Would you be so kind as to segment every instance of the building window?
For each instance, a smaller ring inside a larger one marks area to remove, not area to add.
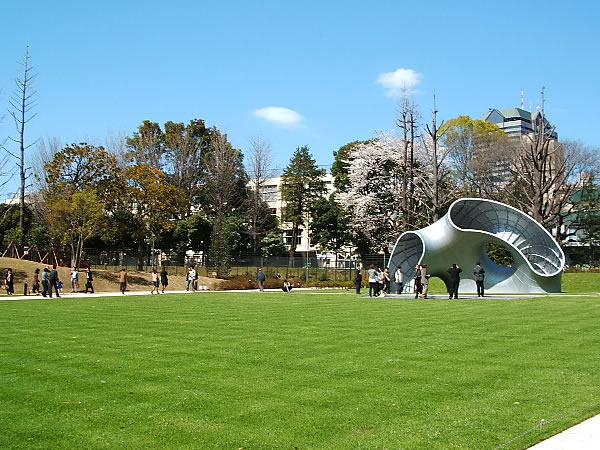
[[[277,185],[268,185],[261,188],[261,196],[263,201],[268,202],[272,202],[277,200],[277,192],[278,190]]]
[[[292,245],[292,230],[285,230],[283,236],[284,243],[287,245]],[[302,235],[303,231],[304,230],[300,229],[298,231],[298,235],[296,239],[296,245],[302,245]]]
[[[269,214],[272,215],[277,215],[277,209],[275,208],[268,208]]]

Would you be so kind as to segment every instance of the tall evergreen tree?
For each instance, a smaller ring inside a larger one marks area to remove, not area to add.
[[[284,222],[291,224],[291,241],[289,253],[291,266],[293,262],[298,241],[300,226],[307,225],[309,211],[314,202],[326,193],[325,183],[322,178],[325,173],[324,169],[319,169],[307,146],[296,148],[288,166],[283,171],[281,190],[281,194],[284,204],[282,217]]]

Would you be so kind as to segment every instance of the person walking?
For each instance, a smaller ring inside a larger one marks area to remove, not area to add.
[[[127,287],[128,275],[126,269],[125,271],[125,267],[120,270],[119,283],[120,281],[120,290],[124,296]]]
[[[188,291],[190,290],[190,286],[193,280],[191,277],[191,273],[193,266],[190,265],[188,268],[188,271],[186,279],[187,283],[186,291]]]
[[[418,263],[415,267],[415,274],[413,278],[414,280],[414,288],[415,298],[419,298],[422,292],[422,288],[421,267]]]
[[[45,297],[49,294],[49,275],[50,271],[46,266],[43,270],[41,278],[42,290],[42,296]]]
[[[159,275],[157,272],[156,268],[154,268],[151,275],[152,277],[152,282],[153,288],[152,286],[151,294],[153,294],[155,290],[157,295],[158,293],[159,295],[159,287],[160,283],[159,279]]]
[[[160,274],[160,279],[162,287],[162,293],[165,293],[165,289],[167,288],[168,284],[168,273],[166,269],[166,266],[163,266],[161,271]]]
[[[398,267],[394,275],[394,280],[396,284],[396,288],[397,294],[402,294],[403,290],[403,280],[404,276],[403,271],[401,267]]]
[[[48,294],[49,292],[49,297],[52,298],[52,293],[53,289],[55,290],[57,299],[58,298],[60,298],[58,283],[59,280],[56,263],[52,266],[52,270],[50,270],[48,278],[49,285]]]
[[[266,280],[266,276],[262,270],[262,268],[259,268],[257,273],[256,278],[259,288],[260,292],[264,292],[264,283]]]
[[[449,299],[458,299],[458,292],[460,281],[460,274],[463,270],[456,264],[452,264],[448,270],[450,276],[449,291]]]
[[[354,282],[357,294],[360,294],[361,292],[362,283],[363,277],[361,272],[360,269],[356,269],[356,274]]]
[[[14,293],[14,276],[12,270],[13,269],[8,267],[7,272],[5,279],[5,283],[6,289],[8,295],[13,295]]]
[[[427,298],[428,294],[429,280],[430,276],[428,273],[427,265],[422,263],[421,268],[421,272],[422,298]]]
[[[85,293],[88,293],[88,290],[91,290],[91,293],[94,294],[93,279],[93,275],[90,267],[88,266],[85,273],[86,277],[86,282]]]
[[[482,264],[478,261],[475,266],[473,270],[474,278],[476,283],[477,289],[477,296],[480,297],[484,297],[484,285],[485,271],[481,265]]]
[[[372,263],[367,271],[368,275],[369,289],[369,297],[377,296],[378,292],[378,277],[377,270],[375,269],[373,264]]]
[[[32,293],[35,294],[40,294],[40,269],[36,268],[34,272],[33,279]]]

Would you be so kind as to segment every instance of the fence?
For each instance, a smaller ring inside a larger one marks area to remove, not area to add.
[[[332,280],[345,281],[353,280],[358,267],[365,269],[371,264],[385,268],[388,262],[388,256],[383,254],[367,255],[361,260],[346,258],[340,258],[336,261],[325,259],[312,253],[299,253],[292,259],[287,256],[264,257],[259,255],[242,254],[230,260],[229,276],[243,276],[253,280],[259,267],[270,277],[318,281]],[[214,268],[202,253],[192,254],[156,251],[154,255],[145,255],[142,270],[148,272],[154,267],[165,266],[172,275],[186,275],[188,265],[194,265],[201,276],[214,276]],[[129,270],[138,268],[138,251],[133,249],[109,250],[85,249],[82,256],[81,266],[116,271],[123,267]],[[45,264],[57,264],[61,266],[70,266],[71,256],[67,248],[55,252],[19,251],[19,255],[10,253],[6,255],[36,261],[42,259]]]

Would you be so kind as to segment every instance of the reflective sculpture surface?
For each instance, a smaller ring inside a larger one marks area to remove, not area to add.
[[[411,286],[416,264],[427,264],[430,276],[442,278],[447,287],[449,281],[448,268],[454,262],[462,268],[459,293],[477,292],[472,269],[479,260],[485,271],[484,285],[486,293],[534,293],[561,292],[561,276],[565,262],[564,254],[553,238],[540,224],[524,213],[510,206],[494,201],[475,198],[463,198],[454,202],[444,217],[423,229],[403,233],[398,239],[392,252],[389,266],[392,274],[398,266],[403,269],[405,290]],[[486,246],[490,243],[502,244],[512,255],[513,263],[511,267],[500,266],[492,261],[486,253]]]

